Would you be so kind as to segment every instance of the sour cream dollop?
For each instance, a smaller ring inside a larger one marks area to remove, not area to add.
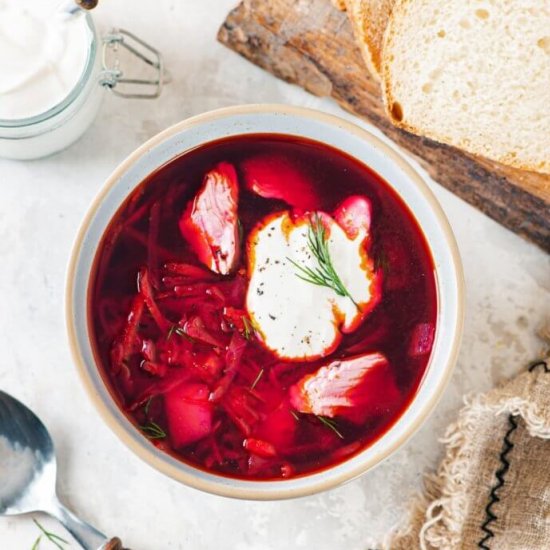
[[[48,0],[42,0],[42,4],[34,0],[0,0],[0,119],[14,120],[27,118],[41,114],[52,108],[64,100],[76,86],[85,68],[89,53],[92,36],[83,15],[67,19],[52,14],[55,4]],[[45,9],[46,3],[50,9]]]
[[[335,220],[327,214],[322,214],[327,233],[326,243],[332,263],[341,281],[353,299],[338,294],[331,288],[316,285],[304,280],[298,266],[312,270],[317,269],[319,264],[310,247],[310,228],[312,222],[308,214],[295,219],[286,211],[266,217],[251,233],[247,244],[250,280],[247,295],[247,310],[265,346],[283,360],[296,361],[311,361],[328,355],[338,347],[343,333],[353,332],[376,303],[380,295],[373,267],[364,245],[368,232],[359,229],[351,239]]]

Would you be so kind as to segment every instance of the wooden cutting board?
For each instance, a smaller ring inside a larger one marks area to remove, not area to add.
[[[374,124],[388,136],[415,156],[435,180],[506,227],[550,252],[550,177],[508,168],[484,159],[473,157],[459,150],[408,133],[394,127],[385,116],[378,84],[369,74],[354,40],[352,29],[346,14],[333,7],[330,0],[246,0],[230,13],[219,32],[218,40],[256,64],[288,82],[294,83],[319,96],[331,96],[346,109]]]

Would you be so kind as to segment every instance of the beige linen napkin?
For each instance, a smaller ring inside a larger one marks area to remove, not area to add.
[[[459,415],[457,422],[450,426],[445,434],[446,455],[436,474],[427,478],[425,494],[414,506],[409,523],[406,528],[391,536],[385,547],[394,550],[466,550],[479,548],[483,550],[550,550],[550,359],[534,362],[529,369],[501,387],[468,400]]]

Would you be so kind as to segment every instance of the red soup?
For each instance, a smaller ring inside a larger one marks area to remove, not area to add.
[[[145,180],[122,205],[104,235],[95,262],[89,301],[96,356],[118,405],[152,444],[181,460],[208,471],[239,478],[278,479],[306,474],[338,464],[369,446],[394,424],[412,400],[426,369],[434,340],[437,303],[433,264],[424,237],[406,206],[380,177],[364,165],[334,148],[300,138],[264,134],[235,137],[206,144],[168,163]]]

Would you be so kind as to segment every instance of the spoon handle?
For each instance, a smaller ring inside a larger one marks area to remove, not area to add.
[[[55,500],[48,512],[60,521],[83,548],[85,550],[97,550],[101,548],[102,550],[108,538],[92,526],[78,518],[62,504],[57,500]],[[111,548],[107,546],[104,550],[116,550],[116,545]]]

